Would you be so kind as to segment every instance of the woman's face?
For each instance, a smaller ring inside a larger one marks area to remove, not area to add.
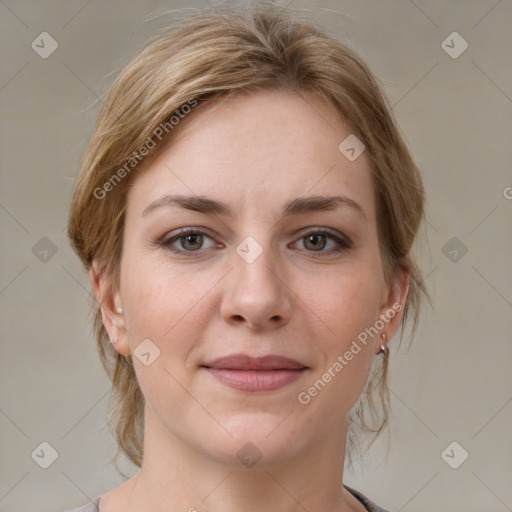
[[[381,331],[390,338],[398,326],[400,314],[391,306],[404,297],[385,286],[378,241],[374,197],[368,160],[364,152],[352,161],[338,147],[351,132],[320,99],[307,92],[299,95],[281,91],[261,91],[218,102],[190,114],[177,125],[177,138],[136,178],[128,196],[119,289],[113,299],[123,312],[111,311],[118,327],[108,323],[109,334],[120,341],[114,346],[122,353],[130,353],[147,404],[146,413],[163,437],[179,441],[213,459],[237,467],[261,455],[260,467],[310,451],[329,438],[341,444],[345,418],[364,387],[374,357],[382,342]],[[261,361],[234,360],[215,364],[214,360],[240,354],[251,357],[278,356],[294,361],[296,369],[274,358],[263,370]],[[395,314],[375,336],[361,334],[390,310]],[[329,203],[313,200],[337,197]],[[179,233],[186,228],[193,233]]]

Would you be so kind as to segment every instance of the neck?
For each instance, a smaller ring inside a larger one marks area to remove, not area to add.
[[[342,487],[346,432],[346,422],[339,430],[307,447],[294,456],[278,462],[258,462],[251,467],[241,469],[239,464],[230,465],[216,459],[211,455],[186,444],[166,429],[152,412],[151,408],[146,406],[145,419],[144,460],[139,472],[129,481],[125,511],[144,510],[148,512],[162,512],[172,510],[188,511],[257,512],[264,510],[278,510],[282,512],[300,512],[318,510],[345,512],[364,509],[351,494]]]

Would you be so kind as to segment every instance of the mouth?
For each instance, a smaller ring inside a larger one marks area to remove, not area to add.
[[[238,354],[208,362],[201,366],[224,385],[238,390],[251,392],[270,391],[281,388],[300,378],[309,368],[300,363],[291,359],[276,355],[271,355],[260,357],[253,357],[243,354]]]

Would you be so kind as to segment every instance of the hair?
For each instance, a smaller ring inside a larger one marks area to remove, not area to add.
[[[399,132],[387,100],[369,68],[355,52],[310,22],[294,19],[272,5],[264,4],[245,10],[223,6],[212,11],[196,11],[152,38],[118,75],[102,103],[90,142],[82,158],[81,167],[70,208],[67,233],[73,248],[88,271],[94,263],[108,276],[108,293],[118,289],[127,193],[137,173],[168,144],[179,129],[172,121],[188,105],[205,104],[243,92],[278,88],[318,94],[349,125],[352,131],[364,144],[371,168],[376,204],[379,243],[386,284],[394,284],[402,271],[409,274],[409,289],[403,309],[400,344],[407,321],[413,320],[411,339],[417,327],[422,293],[430,300],[418,265],[412,254],[412,246],[424,215],[425,194],[420,174]],[[91,303],[96,342],[102,364],[113,385],[109,410],[109,425],[117,440],[116,467],[120,449],[137,467],[142,465],[145,399],[139,386],[131,359],[120,355],[112,346],[102,321],[100,303],[96,300]],[[349,415],[348,461],[360,433],[370,433],[373,441],[388,424],[389,394],[386,381],[388,360],[387,350],[383,357],[376,357],[366,387]]]

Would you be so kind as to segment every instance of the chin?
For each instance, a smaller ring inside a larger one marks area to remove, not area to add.
[[[306,449],[307,441],[301,442],[301,436],[297,432],[297,426],[293,423],[292,415],[286,420],[286,414],[281,417],[261,413],[247,415],[248,417],[238,417],[222,424],[232,436],[231,438],[228,434],[213,437],[209,434],[205,434],[211,442],[206,449],[215,460],[234,469],[268,470],[275,469],[298,455],[302,449]]]

